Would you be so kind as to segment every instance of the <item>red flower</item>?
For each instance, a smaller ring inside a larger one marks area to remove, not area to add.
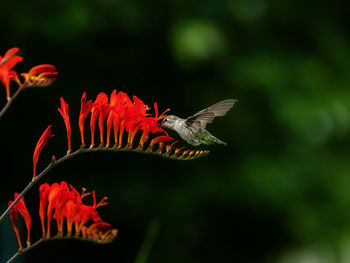
[[[94,141],[95,123],[98,116],[99,120],[98,124],[100,133],[100,143],[103,144],[103,138],[104,122],[109,112],[110,107],[108,103],[108,97],[105,93],[101,92],[102,93],[99,93],[96,99],[93,107],[91,111],[92,112],[90,122],[91,140],[91,144],[90,148],[94,146]]]
[[[28,73],[21,73],[21,76],[25,78],[23,85],[25,87],[45,87],[51,85],[56,79],[58,75],[58,71],[57,73],[56,68],[54,65],[46,64],[42,64],[34,67],[30,69]]]
[[[108,197],[104,197],[97,205],[96,202],[95,191],[92,192],[93,200],[93,206],[81,205],[79,213],[76,215],[75,220],[75,224],[76,236],[78,233],[79,235],[82,228],[89,220],[93,220],[93,222],[102,222],[102,221],[98,214],[96,210],[98,207],[103,206],[109,204],[105,201]]]
[[[168,135],[166,131],[162,129],[158,123],[159,120],[165,118],[165,113],[170,110],[169,109],[165,110],[159,117],[158,114],[158,110],[157,103],[154,103],[155,115],[155,117],[148,117],[143,120],[144,121],[140,123],[139,129],[143,130],[143,132],[140,141],[140,146],[142,150],[144,144],[149,138],[149,133],[164,133],[168,138],[173,139],[168,136]]]
[[[60,185],[59,191],[56,196],[55,211],[53,218],[56,219],[57,226],[58,232],[59,235],[63,235],[63,231],[64,213],[64,209],[69,199],[70,199],[71,193],[67,183],[63,181],[62,181]]]
[[[82,199],[84,195],[84,191],[81,197],[78,192],[71,186],[70,186],[72,190],[69,195],[68,199],[66,203],[62,213],[62,217],[65,217],[67,220],[67,234],[71,236],[72,230],[72,226],[75,220],[75,218],[79,212],[81,208],[82,202],[81,198]]]
[[[93,107],[94,104],[93,104],[92,100],[90,100],[86,102],[86,93],[84,92],[81,99],[81,106],[79,118],[79,126],[81,138],[82,146],[83,147],[85,146],[84,135],[84,128],[85,120],[88,115],[91,111]]]
[[[128,115],[126,121],[126,129],[129,134],[128,133],[128,138],[127,147],[132,148],[133,141],[134,137],[136,134],[141,128],[141,124],[146,118],[146,110],[148,110],[148,106],[145,105],[140,99],[135,96],[133,96],[134,104],[132,105],[134,106],[129,108]]]
[[[50,192],[50,185],[47,183],[43,183],[39,188],[39,197],[40,201],[39,210],[39,215],[41,222],[43,235],[44,237],[46,233],[45,226],[45,211],[48,201],[48,195]]]
[[[63,98],[62,97],[60,98],[61,106],[58,110],[62,116],[66,127],[67,136],[68,144],[68,153],[71,152],[71,129],[69,115],[69,105],[65,102]]]
[[[19,83],[18,75],[15,71],[11,70],[15,65],[23,60],[23,58],[19,56],[15,56],[19,50],[19,48],[15,47],[6,52],[3,58],[0,55],[0,80],[6,88],[7,99],[9,100],[10,98],[10,81],[15,81]]]
[[[113,123],[115,118],[116,118],[116,114],[114,110],[110,110],[109,113],[109,115],[107,119],[107,133],[106,146],[107,148],[110,144],[110,134]],[[117,91],[115,90],[113,90],[113,91],[110,98],[110,109],[113,109],[118,103]]]
[[[75,231],[76,235],[79,235],[83,226],[90,220],[93,220],[93,222],[100,222],[101,220],[97,212],[94,208],[93,206],[89,206],[82,204],[80,207],[79,211],[76,215],[74,221],[75,219]]]
[[[50,236],[50,229],[51,223],[52,213],[56,205],[56,198],[60,189],[60,185],[57,183],[53,183],[55,184],[52,184],[49,191],[48,196],[47,203],[48,201],[47,212],[47,236]],[[41,204],[41,199],[40,202]],[[44,209],[45,211],[45,206]]]
[[[128,110],[133,106],[132,102],[126,93],[122,92],[120,92],[115,96],[114,97],[112,92],[111,101],[111,112],[115,113],[111,115],[114,117],[112,119],[108,118],[107,123],[107,129],[110,124],[109,123],[113,122],[113,126],[115,142],[115,145],[121,147],[122,145],[122,138],[125,126],[125,119],[127,116]],[[109,133],[108,129],[107,131],[107,135]],[[119,133],[119,140],[118,137],[118,131]]]
[[[35,179],[36,175],[36,167],[38,160],[40,154],[42,150],[47,143],[50,138],[54,137],[55,136],[51,134],[51,125],[49,125],[40,138],[36,146],[33,156],[33,176]]]
[[[157,103],[154,103],[155,113],[155,117],[146,117],[145,113],[141,111],[139,111],[138,116],[140,117],[136,118],[134,117],[132,121],[134,122],[130,132],[129,133],[128,142],[128,146],[132,148],[133,141],[134,137],[139,130],[143,131],[139,144],[140,148],[143,149],[143,146],[146,141],[148,141],[150,132],[151,133],[163,133],[167,136],[168,136],[167,132],[161,128],[159,124],[158,125],[158,120],[159,120],[165,117],[165,112],[166,112],[170,109],[168,109],[164,112],[163,112],[161,116],[158,116],[158,110]],[[148,109],[148,107],[144,105],[145,109]],[[135,96],[134,99],[138,100]],[[140,104],[140,102],[137,103]]]
[[[30,215],[26,207],[23,196],[10,211],[10,215],[14,230],[16,234],[20,249],[21,251],[23,249],[21,242],[17,225],[17,220],[18,212],[21,214],[24,219],[26,225],[27,231],[27,246],[31,245],[30,244],[30,235],[31,227],[32,223]],[[20,194],[16,193],[14,195],[14,199],[16,199],[19,195]],[[14,201],[10,201],[8,205],[9,207],[13,202]]]

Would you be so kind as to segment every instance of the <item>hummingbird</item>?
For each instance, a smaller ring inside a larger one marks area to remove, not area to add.
[[[226,143],[217,138],[210,133],[206,130],[206,126],[208,123],[212,123],[213,119],[218,116],[224,116],[233,106],[237,100],[232,99],[228,99],[219,102],[209,107],[204,109],[189,117],[185,119],[183,119],[174,115],[170,115],[163,119],[161,123],[161,127],[173,130],[178,133],[180,137],[188,143],[194,146],[197,146],[201,144],[205,144],[207,145],[216,143],[226,145]]]

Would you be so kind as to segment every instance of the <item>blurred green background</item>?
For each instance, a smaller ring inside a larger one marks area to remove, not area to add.
[[[0,30],[0,54],[14,46],[20,47],[25,60],[14,68],[23,73],[36,64],[49,63],[56,65],[61,75],[51,87],[24,91],[1,121],[1,178],[0,203],[3,211],[15,191],[21,191],[32,177],[32,153],[39,137],[48,125],[52,123],[56,137],[50,141],[40,157],[38,171],[48,164],[51,154],[62,156],[66,151],[65,127],[57,110],[60,95],[69,103],[73,134],[73,150],[80,146],[77,123],[81,95],[85,91],[91,100],[101,91],[110,94],[114,88],[137,96],[150,106],[156,101],[161,109],[171,108],[171,113],[185,117],[222,99],[233,98],[240,100],[226,117],[216,119],[208,128],[217,137],[228,143],[228,147],[212,146],[210,155],[199,160],[184,162],[130,153],[99,153],[82,155],[54,168],[43,180],[50,183],[65,180],[77,188],[95,189],[98,199],[108,195],[110,205],[99,210],[102,218],[119,229],[119,236],[113,243],[102,246],[76,241],[58,241],[44,244],[21,257],[17,262],[129,262],[146,263],[210,262],[337,263],[350,262],[350,72],[349,5],[341,1],[264,0],[140,1],[136,0],[54,1],[26,1],[12,0],[1,3]],[[15,236],[9,218],[0,225],[0,261],[8,259],[17,249]],[[26,195],[26,202],[34,221],[32,240],[37,240],[41,235],[38,213],[38,185]],[[152,247],[148,257],[138,253],[143,245]],[[148,230],[153,231],[154,244],[145,240]],[[1,103],[5,104],[5,91],[3,87]]]

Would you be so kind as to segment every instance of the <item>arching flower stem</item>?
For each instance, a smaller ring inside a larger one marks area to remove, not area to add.
[[[86,148],[82,147],[74,152],[68,153],[64,156],[59,159],[57,159],[53,156],[51,163],[39,174],[29,182],[29,183],[13,202],[0,217],[0,223],[10,211],[23,196],[46,174],[55,166],[61,163],[66,160],[76,156],[82,153],[95,152],[104,152],[108,151],[113,152],[135,152],[145,154],[158,155],[162,156],[166,158],[178,160],[186,160],[195,159],[199,157],[199,156],[203,156],[209,153],[209,151],[180,151],[180,149],[175,149],[174,153],[170,155],[171,149],[167,149],[165,153],[162,153],[163,148],[164,144],[160,142],[159,149],[153,151],[151,148],[143,149],[140,147],[135,148],[131,148],[127,145],[126,147],[122,148],[120,146],[108,147],[103,147],[101,146],[93,148]]]
[[[22,85],[20,85],[16,91],[7,101],[7,102],[0,112],[0,119],[1,119],[10,106],[16,98],[21,92],[21,91],[25,89],[26,88]]]

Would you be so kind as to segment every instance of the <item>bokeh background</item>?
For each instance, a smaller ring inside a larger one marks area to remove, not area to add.
[[[70,113],[73,130],[73,150],[80,146],[77,124],[81,95],[85,90],[91,100],[101,91],[109,94],[115,89],[136,95],[149,105],[156,101],[161,109],[171,108],[171,113],[185,117],[222,99],[233,98],[240,100],[226,117],[217,119],[208,128],[215,135],[228,143],[228,147],[210,146],[211,154],[199,160],[183,162],[164,159],[160,157],[127,153],[95,153],[78,156],[54,168],[43,180],[50,183],[65,180],[77,188],[96,190],[98,200],[107,195],[111,204],[100,209],[101,217],[119,229],[119,236],[113,243],[103,246],[77,241],[58,241],[46,243],[19,258],[18,262],[124,262],[147,263],[176,262],[337,263],[350,262],[350,70],[349,7],[344,1],[260,0],[199,0],[190,1],[176,0],[162,1],[118,0],[24,1],[15,0],[1,2],[0,31],[0,54],[14,46],[20,47],[24,61],[14,68],[23,73],[36,64],[49,63],[56,65],[61,75],[51,87],[24,91],[1,120],[1,178],[0,203],[3,211],[15,191],[21,191],[32,177],[32,154],[38,139],[48,125],[53,124],[55,136],[43,151],[38,166],[39,171],[47,165],[51,155],[62,156],[66,151],[65,128],[57,109],[61,95],[70,105]],[[5,262],[17,249],[15,236],[8,217],[0,226],[0,259]],[[25,197],[34,222],[31,240],[36,241],[41,234],[37,209],[39,200],[37,185]],[[5,104],[5,89],[2,88],[1,105]]]

